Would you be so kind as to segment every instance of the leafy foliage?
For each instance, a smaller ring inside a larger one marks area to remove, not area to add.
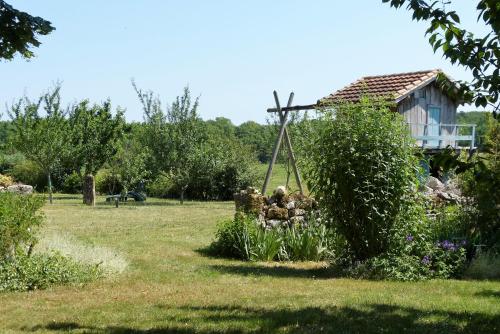
[[[417,176],[419,169],[412,138],[400,115],[392,112],[380,102],[363,98],[361,104],[343,104],[332,106],[333,109],[325,109],[316,125],[316,131],[311,133],[311,138],[306,150],[306,174],[310,189],[315,193],[326,216],[340,235],[344,237],[353,253],[355,260],[365,260],[371,257],[385,253],[390,249],[391,241],[396,229],[404,229],[422,217],[412,207],[416,205]],[[417,213],[413,216],[409,214],[412,210]]]
[[[15,136],[12,138],[14,146],[29,159],[37,164],[47,177],[50,197],[52,203],[52,186],[51,177],[54,170],[66,154],[68,149],[67,134],[68,128],[64,112],[61,107],[60,98],[60,86],[56,86],[53,90],[48,92],[39,98],[38,102],[33,102],[26,98],[21,99],[10,108],[9,113],[15,128]],[[40,113],[42,106],[45,112],[45,116]]]
[[[69,159],[75,170],[80,171],[86,175],[93,175],[117,152],[117,144],[123,135],[124,117],[123,118],[124,111],[118,108],[114,117],[112,112],[111,103],[109,100],[100,105],[95,104],[91,106],[89,100],[84,100],[73,106],[69,112],[70,142],[72,149]]]
[[[311,219],[308,225],[287,228],[265,229],[258,225],[254,217],[243,216],[239,216],[232,220],[228,220],[221,223],[218,228],[215,240],[210,246],[210,252],[215,255],[236,258],[253,261],[274,261],[278,260],[293,261],[320,261],[330,258],[332,254],[333,241],[331,231],[324,226]]]
[[[31,51],[31,47],[37,47],[41,44],[37,38],[37,35],[47,35],[55,29],[50,22],[39,17],[34,17],[25,12],[17,10],[2,0],[0,0],[0,58],[9,60],[13,58],[17,52],[23,57],[27,59],[32,58],[35,54]]]
[[[23,196],[8,192],[4,192],[0,194],[0,261],[7,259],[13,259],[17,254],[26,252],[31,244],[36,242],[35,233],[38,228],[42,223],[44,217],[38,211],[44,203],[41,198],[33,196]]]
[[[429,3],[422,0],[381,0],[385,3],[389,2],[392,7],[399,8],[406,4],[408,10],[413,11],[413,19],[419,21],[429,21],[429,27],[426,33],[429,37],[429,41],[435,52],[440,48],[446,58],[453,64],[459,64],[471,70],[474,78],[472,82],[459,82],[457,93],[454,85],[447,85],[450,93],[456,93],[468,100],[473,100],[476,106],[486,107],[488,105],[493,106],[495,116],[500,106],[499,100],[500,90],[500,54],[499,43],[500,21],[500,7],[497,0],[477,0],[478,20],[486,26],[488,33],[480,38],[460,27],[460,16],[454,11],[449,11],[444,7],[452,1],[433,1]],[[440,82],[446,85],[447,80],[442,76]]]
[[[444,151],[435,158],[437,164],[442,167],[445,171],[452,170],[460,175],[464,195],[470,199],[469,206],[465,208],[470,221],[467,238],[470,240],[490,246],[500,243],[500,195],[498,191],[500,188],[500,123],[491,117],[490,117],[487,124],[488,129],[486,133],[482,152],[465,158],[451,150]]]
[[[9,262],[4,262],[0,261],[0,291],[26,291],[44,289],[54,285],[67,284],[82,284],[96,279],[102,275],[102,271],[98,266],[86,265],[76,262],[69,258],[56,253],[48,255],[45,254],[28,256],[24,255],[17,257],[15,261]]]

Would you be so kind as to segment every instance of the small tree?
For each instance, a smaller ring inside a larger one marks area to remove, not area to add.
[[[199,98],[192,102],[189,87],[185,88],[182,96],[178,96],[165,113],[162,108],[160,100],[151,91],[145,92],[137,88],[134,82],[131,82],[143,106],[145,122],[144,135],[144,140],[152,155],[152,163],[154,170],[171,178],[180,194],[180,202],[183,203],[185,193],[192,177],[192,167],[196,153],[206,138],[205,129],[202,122],[197,113]]]
[[[98,170],[116,154],[117,150],[117,145],[123,134],[123,127],[124,123],[123,110],[117,109],[114,117],[111,110],[111,104],[109,100],[100,105],[90,105],[88,100],[84,100],[71,108],[69,116],[70,136],[71,151],[70,160],[76,171],[83,176],[83,202],[88,205],[95,205],[95,182],[94,177]]]
[[[67,122],[65,118],[65,112],[61,109],[60,102],[60,86],[56,86],[53,90],[46,93],[36,102],[32,102],[26,97],[20,100],[10,108],[9,113],[15,128],[15,134],[13,138],[13,143],[17,149],[41,168],[47,176],[50,203],[52,203],[52,181],[51,177],[52,173],[67,151],[68,147],[67,142]],[[40,115],[40,109],[43,107],[46,115]]]
[[[398,221],[404,219],[407,208],[413,202],[413,195],[417,188],[418,161],[414,153],[414,142],[401,116],[379,102],[364,99],[358,104],[339,104],[323,110],[320,119],[315,123],[316,132],[311,132],[310,143],[303,154],[307,154],[306,174],[309,186],[320,201],[326,217],[346,240],[356,260],[364,260],[383,253],[390,248],[391,238]]]

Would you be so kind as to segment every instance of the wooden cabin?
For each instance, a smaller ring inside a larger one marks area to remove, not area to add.
[[[461,125],[457,124],[457,108],[461,101],[455,100],[439,87],[436,82],[437,76],[443,71],[437,70],[423,71],[364,77],[318,101],[318,103],[326,103],[334,101],[358,102],[363,95],[386,98],[395,103],[394,110],[403,115],[409,126],[412,134],[419,145],[428,150],[438,150],[450,146],[457,148],[474,149],[475,124],[469,124]]]

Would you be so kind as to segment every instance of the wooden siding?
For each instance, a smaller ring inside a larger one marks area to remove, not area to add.
[[[427,124],[427,112],[429,106],[441,107],[441,115],[440,124],[456,124],[456,113],[457,107],[456,103],[447,96],[433,83],[432,83],[422,89],[426,97],[421,97],[420,91],[416,91],[416,94],[412,94],[398,104],[397,111],[404,116],[405,120],[409,123],[412,123],[411,129],[412,135],[419,136],[424,135],[424,127],[415,125],[416,124]],[[452,135],[454,128],[452,127],[443,127],[441,134],[444,135]],[[440,146],[454,145],[454,142],[443,142]],[[417,145],[423,145],[420,140]]]

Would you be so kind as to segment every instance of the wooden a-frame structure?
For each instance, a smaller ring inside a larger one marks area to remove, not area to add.
[[[297,165],[291,142],[289,133],[287,129],[288,117],[290,111],[295,111],[315,109],[317,105],[292,106],[294,95],[293,91],[290,93],[287,106],[283,108],[281,108],[277,92],[273,92],[276,107],[267,109],[267,112],[278,113],[280,124],[279,133],[274,146],[270,163],[267,171],[265,180],[262,189],[262,194],[265,194],[272,174],[273,167],[276,161],[277,155],[282,141],[284,138],[288,154],[289,160],[292,166],[295,178],[301,194],[304,194],[304,191],[299,171]]]

